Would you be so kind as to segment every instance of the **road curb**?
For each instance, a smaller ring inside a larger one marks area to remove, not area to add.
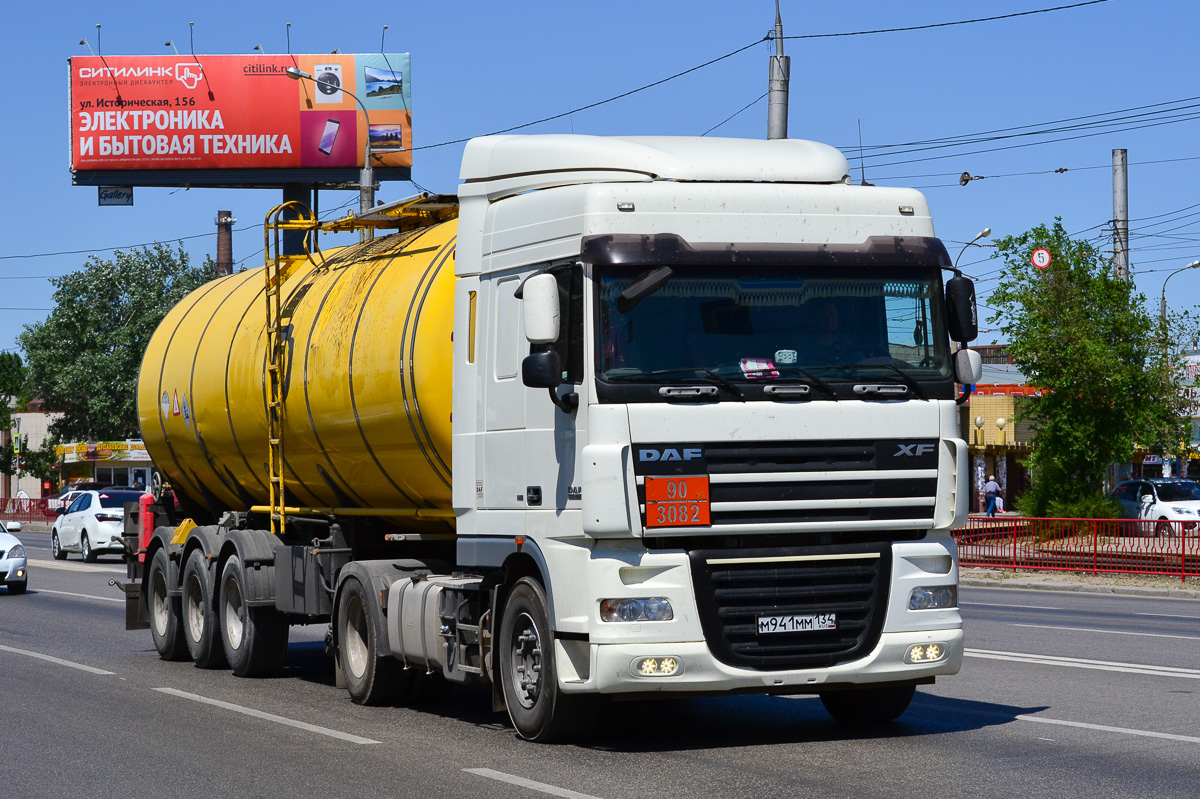
[[[1133,586],[1097,585],[1074,583],[1031,581],[1017,579],[1003,580],[994,580],[974,578],[962,578],[959,582],[960,586],[973,587],[1021,589],[1030,590],[1106,594],[1160,598],[1200,600],[1200,590],[1184,589],[1168,589]]]

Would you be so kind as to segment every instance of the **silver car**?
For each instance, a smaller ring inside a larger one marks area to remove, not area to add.
[[[0,532],[0,583],[7,587],[8,593],[13,594],[21,594],[26,591],[28,584],[28,571],[26,554],[23,546],[18,538],[9,532]],[[20,523],[8,523],[7,530],[20,531]]]

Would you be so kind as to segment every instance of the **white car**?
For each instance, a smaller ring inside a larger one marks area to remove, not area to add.
[[[100,489],[84,491],[65,509],[59,509],[55,511],[59,515],[51,529],[51,545],[53,557],[59,560],[65,559],[68,552],[79,552],[85,562],[93,562],[100,553],[125,553],[122,538],[124,527],[124,505],[128,502],[137,502],[145,492],[128,489]]]
[[[1115,487],[1111,497],[1121,503],[1123,519],[1142,519],[1144,532],[1160,537],[1179,533],[1192,534],[1200,520],[1200,484],[1188,479],[1172,478],[1145,478],[1123,481]]]
[[[7,589],[10,594],[21,594],[26,591],[28,584],[28,573],[26,553],[19,539],[8,532],[0,532],[0,581]],[[6,529],[20,531],[20,523],[9,523]]]

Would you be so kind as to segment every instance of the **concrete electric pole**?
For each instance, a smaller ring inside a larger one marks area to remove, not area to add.
[[[1124,281],[1130,280],[1128,225],[1129,221],[1128,202],[1127,149],[1114,149],[1112,153],[1113,159],[1113,241],[1114,265],[1117,276]]]
[[[778,0],[776,0],[776,15],[775,30],[776,54],[770,58],[768,103],[768,131],[767,136],[769,140],[786,139],[788,135],[788,100],[790,65],[790,58],[783,54],[783,32]]]

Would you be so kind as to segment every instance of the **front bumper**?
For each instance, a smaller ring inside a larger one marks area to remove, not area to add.
[[[826,668],[783,671],[763,671],[735,668],[715,660],[704,641],[680,643],[590,645],[591,680],[564,681],[562,688],[565,692],[616,693],[712,693],[716,692],[815,693],[830,687],[879,683],[926,682],[935,677],[956,674],[961,668],[964,646],[961,628],[922,632],[884,633],[876,647],[867,657]],[[636,664],[645,657],[673,657],[681,664],[673,676],[645,676],[638,673]],[[939,661],[925,664],[906,664],[905,655],[913,645],[925,645],[939,643],[945,653]],[[568,654],[560,642],[557,648],[560,664]]]

